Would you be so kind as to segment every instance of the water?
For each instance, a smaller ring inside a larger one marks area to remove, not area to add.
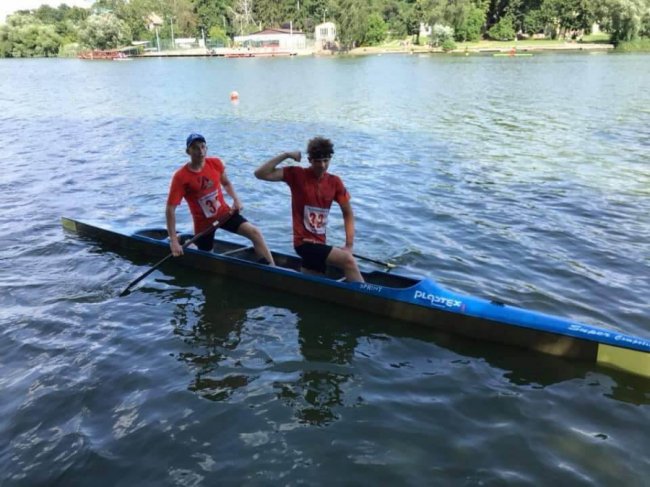
[[[132,228],[164,225],[164,206],[171,173],[184,161],[183,140],[191,130],[205,134],[211,153],[221,156],[251,220],[262,229],[271,248],[291,253],[288,188],[252,178],[254,168],[280,151],[304,149],[308,138],[318,134],[333,138],[336,153],[330,170],[343,178],[352,195],[357,221],[356,253],[397,263],[403,272],[430,276],[457,290],[640,335],[650,336],[650,159],[650,58],[646,55],[579,55],[516,57],[381,56],[349,59],[150,59],[124,63],[69,60],[1,60],[0,65],[0,235],[0,476],[2,485],[161,485],[480,484],[645,485],[650,467],[650,382],[622,373],[503,346],[442,335],[418,327],[171,266],[153,274],[129,297],[117,298],[119,291],[152,263],[105,251],[60,229],[61,215]],[[343,243],[342,219],[334,210],[329,233],[333,244]],[[191,228],[185,205],[177,212],[180,228]],[[228,101],[232,89],[241,94],[238,106]]]

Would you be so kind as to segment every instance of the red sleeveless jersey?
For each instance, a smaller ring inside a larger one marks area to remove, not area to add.
[[[329,210],[333,201],[337,201],[339,205],[347,203],[351,198],[340,178],[327,172],[318,180],[311,169],[293,166],[283,168],[283,179],[290,187],[292,198],[292,211],[293,237],[294,247],[306,242],[326,244],[326,228]]]
[[[175,172],[171,182],[167,204],[177,206],[184,198],[188,204],[194,223],[194,229],[197,233],[210,226],[212,222],[225,216],[230,212],[230,208],[226,203],[224,199],[221,184],[221,178],[225,169],[221,159],[214,157],[205,158],[204,168],[199,172],[195,172],[189,169],[188,164],[186,164]]]

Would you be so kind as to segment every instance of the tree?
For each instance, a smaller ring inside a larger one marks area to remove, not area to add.
[[[488,34],[492,39],[504,41],[513,40],[515,37],[514,21],[512,15],[508,14],[501,18],[497,23],[489,29]]]
[[[57,55],[61,42],[61,38],[56,33],[53,25],[44,25],[40,23],[34,23],[10,28],[8,35],[8,39],[10,46],[10,57],[52,57]]]
[[[599,5],[601,14],[605,18],[603,25],[610,33],[612,42],[616,44],[627,41],[632,41],[643,35],[650,35],[650,2],[647,0],[608,0]]]
[[[456,41],[479,41],[482,30],[486,20],[487,3],[476,5],[472,0],[460,0],[448,5],[445,18],[454,29]]]
[[[431,44],[436,47],[443,45],[446,41],[453,41],[454,35],[454,30],[452,27],[440,24],[436,24],[432,27]]]
[[[369,13],[367,3],[357,0],[339,0],[335,14],[335,20],[337,24],[339,41],[343,50],[349,50],[361,44],[367,30],[367,25]]]
[[[381,43],[385,39],[387,30],[387,25],[379,13],[373,13],[368,16],[366,31],[364,37],[364,44],[369,45],[373,45]]]
[[[106,13],[99,15],[92,15],[86,20],[85,25],[81,30],[79,36],[82,43],[87,46],[94,49],[106,49],[115,48],[121,45],[130,43],[132,39],[130,30],[127,24],[112,13]]]

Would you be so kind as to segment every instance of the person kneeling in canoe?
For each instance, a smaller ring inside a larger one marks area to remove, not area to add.
[[[289,185],[291,191],[292,205],[293,238],[295,250],[302,259],[302,266],[304,272],[324,274],[327,264],[343,269],[347,282],[364,282],[360,273],[352,251],[355,231],[353,211],[350,202],[350,195],[339,177],[327,172],[331,158],[334,152],[332,142],[327,138],[317,137],[309,141],[307,149],[310,168],[291,166],[276,168],[280,163],[287,159],[292,159],[299,163],[301,159],[301,151],[282,153],[264,163],[254,173],[258,179],[275,182],[282,181]],[[346,239],[344,247],[338,248],[326,244],[326,228],[329,211],[333,201],[338,202],[343,215]]]
[[[194,230],[197,235],[219,221],[219,227],[247,238],[253,243],[256,254],[268,264],[275,265],[271,254],[260,231],[239,214],[243,207],[231,182],[227,176],[223,162],[218,157],[206,157],[207,153],[206,139],[201,134],[193,133],[186,138],[186,152],[191,159],[173,174],[166,207],[166,221],[172,255],[178,256],[183,254],[183,249],[176,233],[176,209],[183,199],[187,201],[194,223]],[[209,232],[197,239],[195,243],[200,250],[213,251],[214,231]],[[232,209],[227,205],[223,197],[222,187],[232,199]]]

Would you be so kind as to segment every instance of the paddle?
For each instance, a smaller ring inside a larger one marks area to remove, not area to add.
[[[380,265],[389,269],[389,270],[397,267],[397,265],[388,262],[384,262],[376,260],[356,254],[353,254],[353,256],[359,259],[363,260]]]
[[[119,297],[126,296],[131,288],[153,272],[163,263],[173,256],[171,252],[166,256],[155,264],[147,271],[129,284],[119,295]],[[232,210],[224,222],[217,220],[214,221],[211,226],[199,233],[189,240],[182,245],[183,250],[186,248],[197,240],[215,229],[221,224],[228,220],[234,213]]]

